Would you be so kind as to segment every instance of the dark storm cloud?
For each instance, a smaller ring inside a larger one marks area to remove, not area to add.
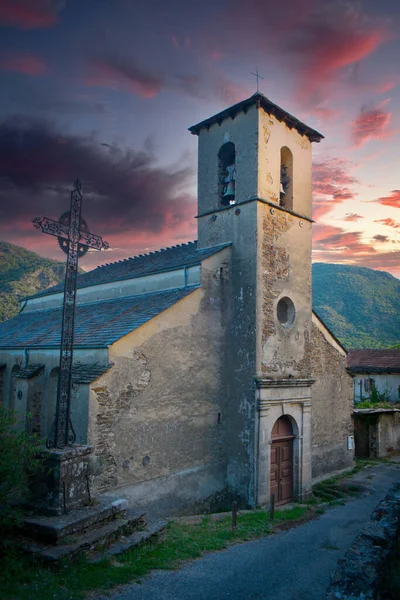
[[[154,233],[161,232],[168,228],[172,231],[187,227],[187,222],[195,215],[195,208],[187,194],[182,189],[192,173],[186,168],[172,168],[168,170],[157,165],[154,156],[147,150],[141,151],[121,149],[115,146],[105,147],[95,137],[64,134],[48,122],[15,117],[7,120],[0,127],[0,224],[9,231],[21,228],[35,216],[44,215],[55,218],[68,207],[68,193],[74,180],[78,177],[83,181],[85,212],[91,225],[98,229],[106,226],[110,235],[129,231],[133,235],[144,230]]]
[[[176,73],[170,65],[167,69],[152,70],[141,65],[132,57],[113,54],[108,55],[105,53],[103,57],[92,62],[89,72],[84,78],[84,83],[89,86],[96,86],[125,91],[144,98],[153,98],[166,89],[180,92],[199,99],[207,100],[217,98],[227,103],[234,103],[247,97],[250,93],[248,89],[235,83],[214,68],[209,67],[206,73],[199,72],[195,74]]]
[[[25,29],[45,28],[55,25],[59,20],[59,13],[65,6],[65,0],[0,0],[0,24]]]

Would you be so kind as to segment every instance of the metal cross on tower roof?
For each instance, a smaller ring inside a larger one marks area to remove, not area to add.
[[[86,254],[90,247],[98,250],[107,249],[108,245],[100,236],[90,233],[86,222],[81,215],[82,198],[81,189],[81,183],[77,180],[71,193],[70,210],[62,214],[58,222],[48,218],[36,218],[32,221],[35,227],[46,233],[57,237],[60,247],[67,256],[62,321],[60,353],[60,362],[55,420],[46,443],[47,448],[62,448],[75,442],[76,436],[70,419],[71,405],[72,372],[73,358],[74,326],[76,299],[76,282],[78,267],[78,259]]]
[[[257,68],[255,73],[251,72],[251,74],[255,76],[257,80],[257,92],[259,92],[259,79],[264,79],[263,77],[259,75],[258,68]]]

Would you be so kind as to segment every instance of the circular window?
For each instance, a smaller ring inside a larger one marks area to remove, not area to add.
[[[283,326],[288,327],[292,325],[295,319],[296,313],[294,304],[291,299],[287,297],[284,297],[279,300],[277,307],[277,316],[278,320]]]

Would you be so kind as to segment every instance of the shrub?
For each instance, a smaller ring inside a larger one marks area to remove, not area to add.
[[[31,434],[18,430],[18,413],[0,405],[0,528],[9,527],[16,523],[20,515],[18,508],[18,501],[25,499],[29,496],[29,481],[42,467],[42,459],[38,456],[43,443],[37,434]]]

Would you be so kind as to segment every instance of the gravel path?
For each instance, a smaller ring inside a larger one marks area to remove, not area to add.
[[[122,588],[110,595],[98,596],[98,600],[176,600],[323,600],[329,580],[339,558],[343,556],[377,504],[382,500],[388,491],[400,478],[400,464],[389,463],[367,468],[353,477],[353,481],[366,484],[367,490],[362,496],[348,501],[345,505],[328,509],[320,518],[290,530],[258,540],[237,545],[221,552],[207,554],[203,558],[187,563],[179,571],[155,571],[140,584],[134,583]]]

